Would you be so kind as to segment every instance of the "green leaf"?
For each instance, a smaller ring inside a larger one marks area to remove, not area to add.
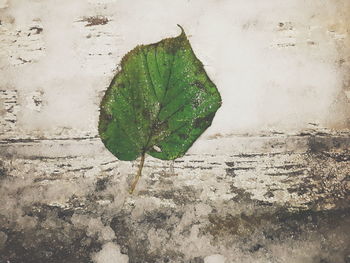
[[[106,148],[120,160],[134,160],[146,153],[154,157],[165,160],[171,160],[183,156],[200,135],[210,126],[216,112],[221,105],[221,97],[216,87],[206,73],[202,64],[195,55],[183,29],[180,27],[182,31],[180,35],[174,38],[168,38],[154,44],[138,46],[124,56],[121,62],[121,69],[113,79],[102,100],[100,108],[99,131],[100,136]]]

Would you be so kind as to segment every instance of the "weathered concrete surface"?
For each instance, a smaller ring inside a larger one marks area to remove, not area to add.
[[[134,195],[128,195],[128,188],[137,168],[137,162],[119,162],[105,150],[96,146],[88,146],[96,150],[81,156],[57,156],[57,149],[51,151],[45,142],[25,142],[34,146],[46,147],[47,151],[32,155],[26,155],[20,151],[22,142],[6,142],[7,146],[12,148],[12,155],[5,151],[1,161],[0,212],[0,262],[93,262],[225,262],[349,262],[350,245],[350,168],[349,135],[344,133],[337,136],[328,134],[295,136],[278,135],[263,137],[246,137],[231,139],[231,147],[242,145],[240,152],[233,149],[229,155],[216,152],[203,154],[193,153],[170,163],[147,157],[143,175]],[[72,142],[61,140],[61,154],[68,152]],[[229,138],[216,138],[214,143],[219,146],[227,144]],[[79,141],[80,147],[88,145],[93,139]]]
[[[244,262],[350,263],[349,193],[350,63],[350,2],[346,0],[305,1],[255,0],[50,0],[0,0],[0,219],[0,263],[65,262],[69,263],[150,262],[187,262],[196,263]],[[138,162],[119,162],[105,150],[97,135],[98,106],[122,56],[137,45],[152,43],[179,33],[176,24],[180,24],[185,28],[195,52],[222,94],[223,103],[214,120],[213,124],[184,157],[171,163],[147,158],[144,174],[133,197],[127,191]]]

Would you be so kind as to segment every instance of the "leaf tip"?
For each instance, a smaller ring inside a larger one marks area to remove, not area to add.
[[[181,30],[181,34],[179,35],[186,35],[184,30],[182,26],[178,24],[177,25]]]

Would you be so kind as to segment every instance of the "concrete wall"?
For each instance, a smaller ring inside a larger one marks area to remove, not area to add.
[[[350,263],[350,138],[349,133],[350,53],[349,32],[350,2],[345,0],[89,0],[0,0],[0,262],[24,263],[155,263],[232,263]],[[97,135],[98,110],[101,97],[117,70],[118,63],[125,53],[139,44],[149,44],[179,34],[178,23],[185,28],[195,52],[222,94],[223,102],[212,125],[183,158],[172,161],[163,161],[147,156],[143,174],[133,196],[128,191],[139,162],[120,162],[105,149]]]

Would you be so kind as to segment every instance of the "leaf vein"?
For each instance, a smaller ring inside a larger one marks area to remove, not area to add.
[[[158,62],[157,53],[158,55],[157,47],[155,47],[155,53],[154,51],[155,57],[156,66],[159,78],[161,79],[161,75]]]
[[[144,64],[147,72],[145,73],[147,74],[151,84],[152,90],[156,99],[158,100],[158,97],[155,90],[155,86],[152,79],[149,68],[147,56],[143,50],[142,48],[141,51],[141,52],[143,55],[145,62]]]
[[[164,96],[163,97],[163,101],[166,98],[168,90],[169,90],[169,85],[172,72],[175,59],[175,55],[174,55],[171,63],[170,66],[169,72],[167,80],[167,84],[165,90]]]

